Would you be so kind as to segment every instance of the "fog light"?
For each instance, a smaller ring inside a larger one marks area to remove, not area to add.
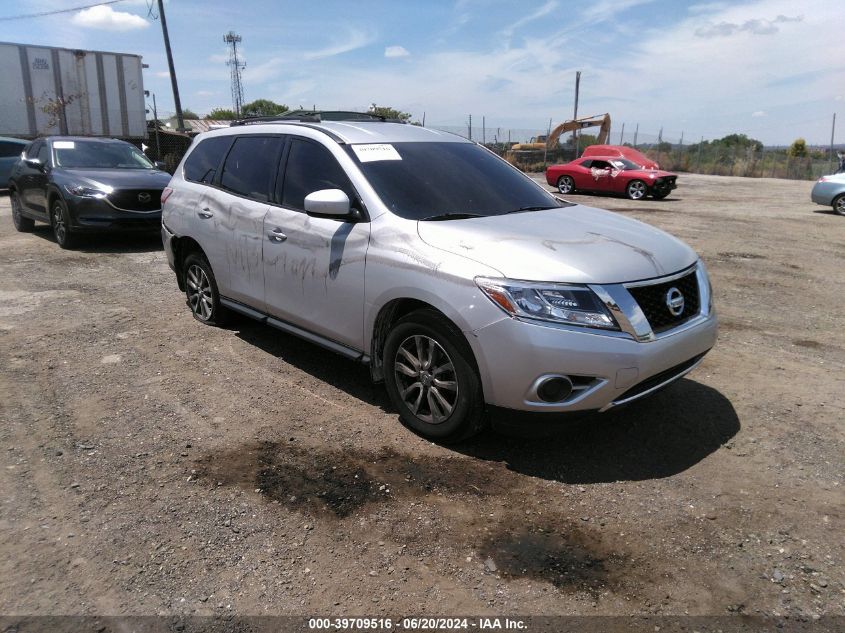
[[[543,401],[549,403],[561,402],[568,398],[572,391],[572,383],[568,378],[560,376],[547,378],[537,386],[537,395]]]

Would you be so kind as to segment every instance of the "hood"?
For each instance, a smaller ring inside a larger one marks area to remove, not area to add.
[[[557,209],[460,220],[418,222],[418,232],[422,240],[434,247],[469,258],[499,270],[505,276],[512,279],[577,283],[618,283],[651,278],[676,272],[693,264],[699,258],[691,248],[676,238],[647,224],[607,211],[578,205]]]
[[[167,186],[171,177],[169,173],[160,170],[132,169],[56,169],[54,173],[54,179],[61,178],[62,182],[68,184],[82,184],[88,186],[106,185],[116,189],[162,189]]]

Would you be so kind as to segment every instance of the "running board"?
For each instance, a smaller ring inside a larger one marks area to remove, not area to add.
[[[221,297],[220,304],[227,308],[265,324],[308,341],[352,360],[366,364],[370,362],[369,356],[359,351],[347,346],[266,314],[234,300]]]

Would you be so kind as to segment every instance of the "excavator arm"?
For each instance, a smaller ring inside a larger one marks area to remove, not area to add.
[[[609,113],[571,120],[564,122],[552,130],[547,139],[546,144],[547,149],[551,150],[558,149],[560,145],[559,140],[560,136],[566,133],[590,127],[598,127],[600,128],[597,140],[597,144],[606,144],[610,136],[611,119]]]

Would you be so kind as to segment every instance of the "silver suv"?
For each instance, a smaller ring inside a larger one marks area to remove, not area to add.
[[[163,239],[167,256],[194,316],[201,322],[220,325],[230,312],[241,313],[368,365],[374,380],[383,382],[404,423],[426,437],[453,442],[481,430],[492,411],[507,419],[519,411],[560,414],[604,410],[642,398],[689,373],[716,342],[717,324],[707,272],[695,252],[677,239],[653,227],[610,212],[564,202],[484,147],[455,135],[360,114],[310,113],[268,121],[244,123],[198,136],[163,194]]]

